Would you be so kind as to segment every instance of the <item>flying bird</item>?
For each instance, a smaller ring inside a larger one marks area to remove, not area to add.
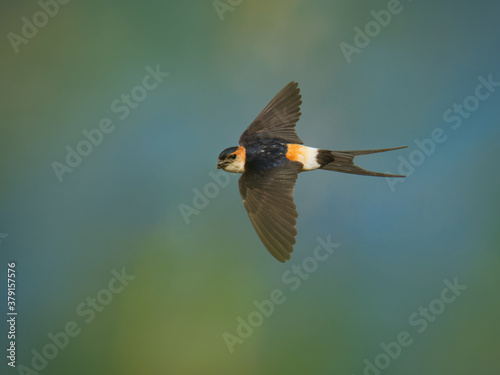
[[[298,214],[292,196],[298,173],[318,169],[369,176],[388,177],[406,177],[401,175],[396,175],[374,172],[363,169],[354,164],[354,156],[383,152],[400,149],[405,147],[370,150],[346,151],[332,151],[305,146],[294,130],[300,115],[301,97],[297,82],[291,82],[277,94],[243,133],[239,140],[239,146],[227,148],[218,155],[217,168],[232,173],[242,173],[239,182],[239,191],[251,222],[260,239],[269,252],[280,262],[290,259],[297,232],[295,227]]]

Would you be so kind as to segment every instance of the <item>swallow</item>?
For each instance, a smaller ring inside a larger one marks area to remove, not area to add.
[[[232,173],[242,173],[239,182],[239,191],[251,222],[257,234],[265,247],[278,261],[283,262],[290,259],[297,232],[295,227],[298,214],[293,198],[294,187],[299,173],[319,169],[360,175],[397,178],[406,176],[374,172],[360,168],[353,163],[356,156],[401,149],[408,146],[373,150],[341,151],[333,151],[305,146],[294,130],[300,115],[301,97],[297,82],[291,82],[278,93],[243,133],[239,140],[239,146],[227,148],[218,155],[217,168]]]

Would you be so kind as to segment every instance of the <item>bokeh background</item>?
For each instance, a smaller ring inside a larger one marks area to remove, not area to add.
[[[231,9],[219,16],[212,1],[68,2],[15,53],[7,35],[11,32],[21,35],[22,17],[32,20],[41,5],[34,1],[2,1],[0,59],[1,156],[0,287],[3,315],[6,311],[6,262],[17,261],[17,364],[32,368],[33,350],[40,352],[51,342],[47,334],[60,332],[72,320],[82,330],[39,372],[45,374],[364,374],[366,363],[383,351],[379,344],[394,341],[402,330],[410,333],[413,341],[381,374],[499,374],[499,194],[498,153],[500,92],[495,91],[454,131],[442,114],[474,93],[480,76],[500,81],[498,38],[500,3],[492,1],[401,1],[402,11],[348,63],[339,46],[341,42],[353,44],[355,26],[363,29],[373,18],[370,12],[388,8],[387,1],[265,0],[221,2]],[[448,139],[422,160],[405,180],[391,189],[387,180],[320,171],[300,175],[294,196],[299,212],[297,244],[291,261],[282,265],[268,254],[250,225],[240,199],[235,175],[186,223],[179,205],[193,206],[194,189],[202,190],[211,183],[218,152],[237,143],[239,135],[274,95],[292,79],[299,82],[304,101],[297,133],[307,145],[338,150],[410,146],[404,150],[358,158],[358,164],[371,170],[395,172],[418,148],[414,141],[428,139],[436,128],[442,128]],[[256,310],[252,301],[268,299],[272,290],[281,288],[287,300],[230,354],[222,336],[225,332],[236,334],[237,320]],[[97,128],[102,118],[112,119],[115,129],[59,183],[51,164],[65,161],[67,150],[85,139],[81,131]],[[440,296],[445,281],[457,279],[468,288],[420,334],[409,323],[409,316]],[[328,238],[342,246],[293,292],[282,280],[283,274],[313,254],[318,238]],[[142,83],[148,66],[171,74],[121,121],[110,104]],[[135,278],[87,323],[75,310],[90,297],[96,297],[122,268]],[[3,353],[8,345],[4,314],[0,340]],[[2,374],[24,373],[7,365],[2,354]]]

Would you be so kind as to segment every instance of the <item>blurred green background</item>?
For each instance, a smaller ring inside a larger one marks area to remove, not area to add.
[[[0,266],[2,311],[7,312],[6,262],[17,261],[17,369],[8,367],[2,354],[1,373],[29,373],[35,352],[54,355],[39,374],[377,374],[499,374],[499,199],[498,152],[500,93],[495,89],[486,100],[466,102],[474,108],[456,129],[442,118],[446,111],[475,93],[479,76],[500,81],[498,38],[500,3],[491,1],[402,1],[387,26],[347,62],[339,44],[354,44],[355,26],[363,31],[375,12],[388,8],[388,1],[221,0],[227,10],[219,15],[212,0],[198,1],[93,2],[70,1],[45,20],[37,1],[5,1],[0,5],[2,42],[0,46],[1,108],[0,166],[1,170]],[[207,205],[185,223],[179,205],[193,206],[194,188],[201,191],[213,181],[217,155],[226,147],[235,146],[241,133],[275,94],[291,80],[299,82],[303,98],[302,115],[296,130],[307,145],[336,150],[410,146],[404,150],[358,158],[358,164],[370,170],[397,172],[403,160],[415,162],[407,180],[390,188],[390,180],[319,171],[299,175],[294,198],[299,212],[297,244],[291,261],[282,265],[269,255],[252,229],[238,193],[237,176],[231,176],[228,186],[213,193]],[[282,290],[287,300],[230,354],[222,334],[236,334],[238,316],[246,320],[255,308],[253,301],[267,300],[274,289]],[[53,169],[53,162],[65,163],[67,145],[74,149],[103,118],[110,118],[115,128],[60,182]],[[319,236],[342,245],[293,291],[281,278],[313,253]],[[441,296],[445,279],[468,286],[421,334],[408,318]],[[383,351],[380,344],[395,341],[400,332],[407,331],[414,341],[400,352],[383,370],[366,369]],[[133,89],[136,95],[148,94],[124,119],[110,106]],[[54,354],[48,334],[60,332],[72,320],[81,331]],[[23,18],[34,20],[43,25],[15,51],[8,34],[22,35]],[[152,91],[138,90],[149,66],[170,74]],[[425,156],[415,142],[429,138],[436,128],[442,128],[447,139]],[[108,283],[123,270],[135,278],[109,301]],[[76,310],[96,296],[109,304],[94,309],[94,320]],[[5,313],[0,342],[4,355],[8,344]]]

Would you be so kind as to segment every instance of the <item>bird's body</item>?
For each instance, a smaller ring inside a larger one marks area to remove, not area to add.
[[[282,141],[282,140],[270,138],[271,139],[259,139],[245,148],[245,153],[246,157],[245,164],[245,170],[262,171],[266,171],[285,164],[287,160],[285,155],[286,153],[286,142]]]
[[[240,193],[250,219],[260,239],[272,255],[282,263],[290,258],[296,234],[295,224],[298,216],[292,195],[298,173],[311,170],[322,169],[354,174],[384,177],[404,177],[365,170],[355,165],[353,160],[355,156],[398,149],[403,147],[387,149],[351,151],[331,151],[305,146],[295,132],[294,127],[300,115],[301,98],[297,83],[291,82],[275,97],[240,137],[240,146],[228,148],[219,155],[217,167],[232,173],[242,173],[239,183]]]

